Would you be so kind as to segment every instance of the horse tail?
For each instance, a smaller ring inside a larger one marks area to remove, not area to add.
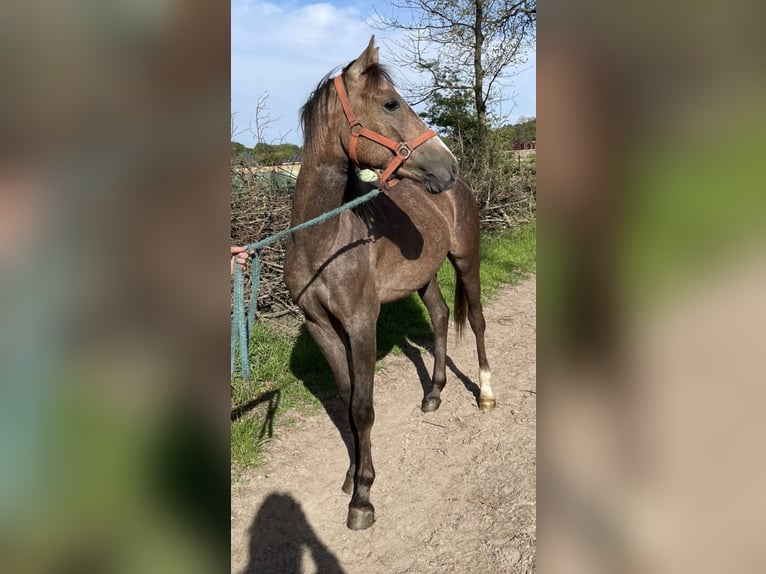
[[[456,267],[455,272],[455,285],[454,308],[454,321],[458,340],[462,339],[467,317],[467,297],[462,279]]]

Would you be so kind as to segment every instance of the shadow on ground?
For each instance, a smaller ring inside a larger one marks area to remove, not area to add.
[[[261,506],[249,530],[249,562],[241,574],[291,574],[305,571],[302,565],[304,554],[310,554],[317,572],[325,574],[344,574],[337,557],[321,542],[308,522],[299,503],[287,494],[273,493],[267,497]]]
[[[263,425],[259,434],[258,439],[263,439],[265,435],[269,437],[273,436],[273,420],[281,398],[281,391],[278,389],[266,392],[260,395],[256,398],[242,405],[236,407],[231,410],[231,422],[238,420],[261,404],[268,403],[267,408],[267,413]]]
[[[424,397],[431,388],[431,372],[432,364],[426,365],[421,347],[433,352],[433,333],[429,317],[417,299],[418,295],[414,294],[408,298],[383,306],[377,324],[377,360],[382,359],[396,349],[400,350],[415,366]],[[293,347],[290,362],[290,370],[321,403],[342,437],[351,458],[354,451],[353,439],[347,413],[338,395],[330,368],[321,352],[307,331],[303,327]],[[449,347],[447,366],[463,384],[478,400],[479,387],[457,368],[449,357]]]

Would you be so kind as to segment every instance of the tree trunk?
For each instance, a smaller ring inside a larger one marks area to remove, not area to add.
[[[484,72],[482,62],[482,57],[484,40],[484,36],[482,26],[484,18],[483,12],[484,4],[483,0],[474,0],[475,4],[474,34],[475,38],[474,51],[474,95],[478,124],[479,149],[482,154],[486,150],[488,134],[486,115],[486,109],[483,88]]]

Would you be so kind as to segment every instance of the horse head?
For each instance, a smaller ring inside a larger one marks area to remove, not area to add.
[[[384,181],[395,174],[401,178],[407,178],[420,182],[432,193],[440,193],[452,187],[456,180],[458,171],[457,161],[445,144],[425,124],[396,89],[388,72],[378,61],[378,49],[374,44],[374,35],[369,44],[359,57],[346,67],[335,81],[336,90],[346,116],[347,128],[341,130],[341,144],[351,160],[360,167],[384,170]]]

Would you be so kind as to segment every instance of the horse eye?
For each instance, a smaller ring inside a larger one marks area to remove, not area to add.
[[[385,103],[384,106],[388,111],[393,111],[399,108],[400,103],[396,100],[390,100]]]

